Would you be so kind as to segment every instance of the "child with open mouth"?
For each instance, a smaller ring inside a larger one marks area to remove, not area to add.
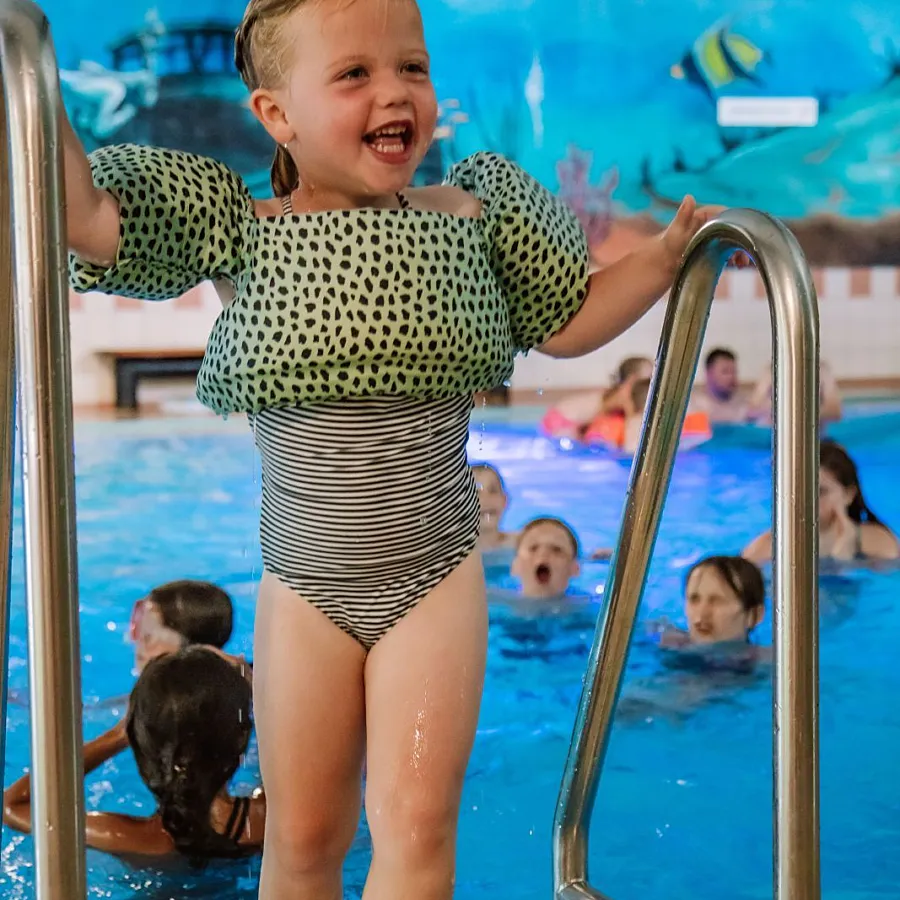
[[[580,544],[573,530],[559,518],[543,517],[532,520],[523,528],[518,541],[516,553],[512,566],[512,574],[520,580],[522,597],[538,599],[552,599],[560,597],[568,593],[572,579],[579,574]]]

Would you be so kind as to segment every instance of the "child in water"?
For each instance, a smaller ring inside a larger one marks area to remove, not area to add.
[[[139,675],[153,659],[177,652],[189,646],[204,645],[221,652],[231,636],[233,625],[233,603],[228,593],[213,583],[191,580],[178,580],[153,588],[148,595],[135,603],[128,632],[135,648],[135,668]],[[126,748],[121,740],[123,724],[120,722],[90,742],[85,749],[86,755],[112,755]],[[229,657],[232,663],[238,666],[248,680],[252,679],[252,668],[241,658]],[[101,705],[106,708],[126,703],[128,698],[118,697],[104,701]]]
[[[261,790],[250,797],[230,797],[226,789],[247,749],[252,727],[250,686],[232,659],[208,647],[191,646],[153,658],[142,671],[130,697],[127,718],[103,740],[90,741],[84,748],[85,776],[127,747],[133,750],[140,776],[158,803],[157,812],[146,818],[116,812],[90,811],[85,820],[85,842],[91,848],[145,863],[179,855],[198,863],[211,859],[243,857],[259,851],[262,846],[267,803]],[[4,792],[3,822],[17,831],[32,831],[31,778],[27,773]]]
[[[893,560],[900,557],[900,545],[895,535],[871,510],[863,494],[856,464],[843,447],[831,440],[823,440],[820,445],[819,490],[819,550],[821,558],[844,562],[851,561]],[[773,552],[772,533],[769,529],[753,540],[743,552],[745,557],[761,565],[771,561]]]
[[[521,582],[521,595],[526,598],[537,599],[556,599],[565,595],[569,590],[571,579],[579,574],[580,547],[578,538],[574,531],[560,519],[549,517],[542,517],[530,521],[522,530],[518,538],[516,554],[510,571]]]
[[[203,581],[181,580],[168,583],[152,589],[147,596],[136,602],[132,614],[129,633],[135,648],[135,666],[139,673],[150,660],[166,653],[170,653],[192,644],[200,644],[222,649],[231,637],[233,625],[233,603],[228,593],[216,585]]]
[[[342,895],[342,865],[359,823],[362,759],[367,761],[365,801],[374,854],[365,889],[366,899],[448,900],[453,893],[457,821],[464,776],[475,734],[486,658],[487,602],[478,542],[480,516],[477,489],[465,455],[473,396],[509,378],[516,353],[536,348],[553,357],[587,355],[625,331],[670,288],[690,239],[718,211],[685,199],[668,228],[627,257],[596,272],[578,218],[520,168],[496,154],[480,153],[453,166],[443,186],[409,188],[434,136],[437,108],[420,10],[413,0],[251,0],[236,35],[235,62],[250,92],[249,107],[277,144],[270,199],[255,199],[239,176],[218,162],[192,154],[131,145],[100,148],[87,158],[68,122],[63,127],[71,279],[76,289],[160,300],[178,296],[205,279],[215,283],[223,301],[198,378],[198,398],[218,414],[247,413],[262,461],[261,545],[264,564],[255,625],[254,703],[262,774],[270,797],[260,888],[262,900],[338,900]]]
[[[765,613],[765,588],[762,574],[758,567],[747,559],[735,556],[711,556],[701,560],[691,567],[685,580],[684,607],[687,630],[678,629],[665,622],[651,623],[651,631],[660,635],[660,646],[671,649],[720,645],[748,645],[753,631],[763,620]]]
[[[592,391],[567,396],[548,411],[541,423],[542,430],[551,437],[581,440],[594,421],[600,417],[625,418],[635,413],[632,395],[634,384],[653,375],[654,361],[646,357],[635,356],[624,359],[619,366],[610,386],[602,392]]]
[[[503,516],[508,506],[509,498],[504,482],[498,470],[490,463],[479,463],[472,466],[472,471],[477,485],[481,517],[481,525],[479,541],[479,549],[483,553],[516,548],[517,533],[503,532],[500,527]]]

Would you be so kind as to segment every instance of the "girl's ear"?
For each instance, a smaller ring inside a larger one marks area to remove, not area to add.
[[[283,145],[291,142],[295,136],[294,130],[288,121],[284,111],[275,92],[260,88],[252,93],[249,102],[249,108],[270,135],[278,144]]]

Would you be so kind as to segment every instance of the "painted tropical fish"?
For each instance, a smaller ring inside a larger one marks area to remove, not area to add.
[[[765,52],[749,39],[732,31],[728,25],[719,22],[700,35],[680,62],[671,67],[670,73],[673,78],[685,80],[698,86],[714,100],[732,85],[744,81],[761,84],[759,68],[767,58]]]

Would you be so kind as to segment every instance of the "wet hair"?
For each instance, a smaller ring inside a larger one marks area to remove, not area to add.
[[[248,746],[251,730],[251,687],[237,668],[209,648],[191,647],[152,660],[143,671],[131,693],[126,723],[127,736],[141,777],[158,802],[162,824],[179,851],[198,867],[213,858],[240,858],[253,852],[252,848],[239,846],[234,840],[216,832],[209,820],[213,801],[235,773]]]
[[[561,519],[554,517],[539,517],[528,522],[522,529],[519,534],[516,544],[517,551],[530,531],[542,525],[553,525],[563,530],[566,534],[572,549],[575,560],[579,558],[581,554],[580,542],[573,528]]]
[[[832,440],[824,439],[820,445],[820,468],[825,469],[836,479],[841,486],[847,489],[853,489],[855,493],[847,512],[850,519],[859,524],[866,522],[887,529],[886,525],[875,515],[866,502],[860,485],[857,467],[855,463],[843,447]]]
[[[631,393],[631,399],[636,413],[642,413],[646,406],[648,399],[651,383],[651,379],[641,379],[633,385]]]
[[[188,644],[204,644],[222,648],[231,637],[233,626],[233,603],[228,593],[216,585],[208,582],[189,580],[179,580],[162,585],[151,590],[146,599],[155,605],[165,626],[182,635]]]
[[[471,464],[471,469],[474,474],[489,472],[495,476],[501,490],[504,494],[508,493],[505,483],[498,469],[489,463],[483,462],[479,463]]]
[[[250,0],[235,35],[234,50],[235,65],[244,83],[251,93],[257,89],[273,87],[279,83],[283,76],[287,50],[279,39],[279,31],[285,19],[297,9],[316,0]],[[299,173],[289,151],[284,147],[278,144],[271,168],[271,182],[275,197],[290,194],[299,184]]]
[[[705,368],[707,369],[714,365],[718,360],[723,359],[732,362],[736,362],[736,356],[734,352],[725,348],[715,348],[709,352],[705,360]]]
[[[685,592],[693,574],[705,568],[713,568],[737,596],[745,612],[750,612],[765,607],[765,587],[762,573],[758,566],[743,557],[715,555],[704,558],[693,565],[687,572],[684,583]]]

